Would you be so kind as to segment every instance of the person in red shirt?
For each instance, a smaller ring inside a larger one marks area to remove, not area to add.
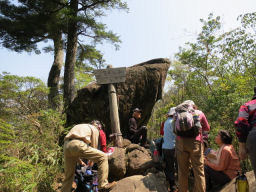
[[[161,124],[160,131],[160,135],[163,136],[164,134],[164,129],[165,119]],[[166,119],[168,119],[168,112],[166,115]]]
[[[96,126],[98,128],[99,132],[99,138],[98,149],[99,149],[105,153],[107,153],[106,140],[106,135],[103,129],[102,128],[102,123],[101,125],[100,121],[96,120],[93,120],[91,124]]]

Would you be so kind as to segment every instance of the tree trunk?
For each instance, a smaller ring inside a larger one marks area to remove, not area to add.
[[[76,61],[77,45],[77,41],[78,37],[77,36],[77,32],[78,28],[76,19],[78,11],[78,0],[71,0],[70,3],[70,8],[72,12],[68,23],[68,35],[67,48],[65,64],[64,77],[64,101],[65,109],[72,102],[75,96],[75,86],[74,82],[75,76],[75,65]]]
[[[48,86],[50,90],[48,96],[48,101],[51,108],[56,109],[58,106],[58,97],[57,97],[59,94],[59,83],[61,70],[63,63],[63,54],[64,56],[63,45],[62,35],[61,31],[58,31],[55,35],[53,39],[54,43],[54,61],[49,74],[48,79]]]

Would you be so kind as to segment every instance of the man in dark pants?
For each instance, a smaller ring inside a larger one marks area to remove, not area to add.
[[[137,123],[137,119],[138,121],[141,117],[141,110],[139,108],[135,108],[133,111],[132,119],[131,117],[129,120],[129,138],[132,143],[139,144],[140,142],[141,146],[145,146],[146,145],[147,137],[147,130],[146,126],[141,126],[143,127],[138,128]]]
[[[173,117],[175,113],[175,107],[171,107],[169,111],[167,115],[168,115],[168,117],[164,124],[164,134],[163,138],[164,142],[163,141],[162,147],[165,165],[166,165],[164,170],[166,177],[166,178],[169,183],[170,188],[167,190],[171,192],[176,192],[177,190],[177,188],[175,182],[175,173],[177,169],[177,163],[175,155],[175,142],[176,136],[173,132]]]

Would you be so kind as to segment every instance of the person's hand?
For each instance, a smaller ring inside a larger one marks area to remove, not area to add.
[[[86,163],[82,161],[81,162],[80,164],[83,166],[86,166]]]
[[[94,164],[93,161],[89,161],[88,164],[89,167],[93,167]]]
[[[247,152],[245,143],[240,143],[239,141],[239,156],[241,160],[242,160],[246,159],[247,155]]]

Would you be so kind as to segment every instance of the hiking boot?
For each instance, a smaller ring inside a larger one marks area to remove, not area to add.
[[[117,183],[118,182],[114,181],[110,183],[109,183],[102,188],[99,189],[98,192],[106,192],[113,188]]]

